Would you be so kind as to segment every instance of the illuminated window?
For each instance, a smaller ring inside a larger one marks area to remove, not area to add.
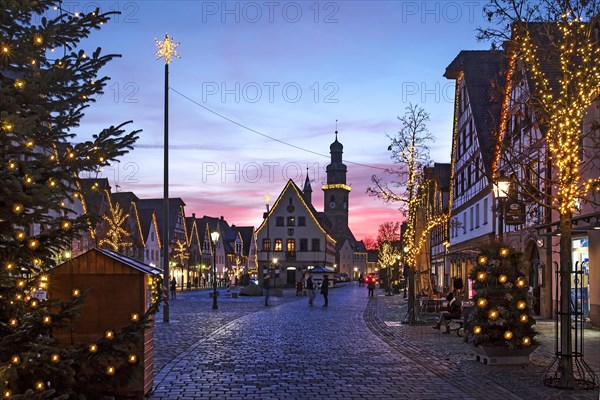
[[[287,242],[287,251],[289,254],[293,254],[295,251],[295,239],[288,239]]]
[[[282,251],[282,239],[275,239],[274,250],[275,251]]]

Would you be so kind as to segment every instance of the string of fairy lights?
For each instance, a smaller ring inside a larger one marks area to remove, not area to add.
[[[14,239],[28,250],[25,255],[34,254],[29,261],[22,254],[17,258],[3,262],[4,268],[3,273],[14,282],[13,293],[9,299],[5,299],[14,310],[6,322],[6,326],[16,332],[35,321],[41,324],[51,331],[58,316],[49,309],[44,301],[35,297],[34,292],[41,290],[45,291],[49,290],[51,283],[41,250],[43,245],[39,237],[34,234],[28,235],[24,227],[16,226],[14,230]],[[106,165],[106,157],[98,147],[88,149],[84,146],[81,154],[77,154],[74,147],[69,146],[62,154],[57,143],[49,147],[45,142],[37,145],[33,138],[25,138],[22,150],[36,155],[38,159],[44,157],[44,148],[52,147],[48,155],[48,165],[57,167],[77,161],[94,157],[99,165]],[[31,40],[35,48],[40,50],[26,62],[33,68],[43,67],[61,69],[74,62],[83,63],[90,61],[88,55],[82,50],[69,56],[65,45],[63,57],[56,59],[49,58],[47,52],[52,53],[56,50],[53,42],[57,39],[49,38],[39,31],[32,34]],[[27,172],[27,157],[20,158],[6,161],[6,171],[22,180],[23,187],[28,188],[44,185],[52,191],[70,192],[69,188],[63,187],[62,179],[48,177],[44,180]],[[151,290],[151,306],[144,314],[131,313],[129,323],[145,325],[161,299],[161,278],[157,276],[148,276],[147,284]],[[1,116],[0,129],[5,137],[22,140],[23,125],[22,116],[9,114]],[[99,354],[110,347],[106,344],[118,337],[117,329],[107,329],[102,336],[105,342],[90,343],[86,347],[90,354]],[[0,61],[21,62],[18,46],[10,43],[0,43]],[[73,221],[68,218],[67,198],[59,202],[59,209],[64,216],[58,218],[55,222],[64,232],[73,230]],[[100,18],[99,24],[102,25],[105,17],[99,15],[98,10],[87,14],[66,12],[59,1],[54,8],[60,12],[60,18]],[[77,98],[88,102],[97,87],[95,81],[90,80],[77,87]],[[10,373],[10,368],[27,368],[29,360],[18,354],[9,357],[6,373]],[[9,206],[14,216],[21,216],[31,211],[22,201],[15,201]],[[30,262],[39,273],[25,279],[19,271],[24,262]],[[13,88],[20,92],[27,90],[29,83],[26,77],[13,78]],[[31,389],[41,391],[51,388],[53,383],[47,379],[37,379]],[[48,363],[59,364],[63,360],[60,350],[47,355],[41,354],[37,357],[47,357]],[[117,373],[120,361],[112,359],[105,367],[106,376],[112,376]],[[16,394],[12,392],[9,381],[2,381],[0,384],[2,397],[8,398]],[[73,199],[80,199],[86,214],[87,210],[82,189],[76,180],[77,186],[73,194]],[[140,356],[131,351],[122,362],[129,364],[138,364]],[[74,287],[71,291],[71,301],[81,299],[82,290]],[[48,130],[56,129],[49,125]],[[23,309],[22,304],[29,308]]]
[[[588,107],[600,92],[600,48],[588,31],[594,28],[577,17],[573,18],[568,14],[562,14],[562,22],[554,26],[559,41],[555,45],[559,55],[561,78],[558,79],[559,89],[557,94],[550,84],[547,72],[543,69],[538,52],[542,50],[527,28],[518,34],[517,38],[522,56],[539,88],[539,100],[546,113],[549,115],[547,140],[552,158],[556,164],[559,184],[555,200],[562,215],[571,215],[577,208],[578,199],[583,198],[593,189],[600,190],[600,177],[589,178],[584,182],[579,170],[579,166],[582,160],[580,151],[581,123]]]

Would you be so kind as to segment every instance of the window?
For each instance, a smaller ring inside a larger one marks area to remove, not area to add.
[[[280,216],[276,217],[276,226],[284,226],[284,217]]]
[[[147,248],[145,251],[145,257],[147,260],[150,259],[149,255],[149,251]]]
[[[475,228],[479,228],[480,224],[480,206],[478,202],[475,206]]]
[[[295,239],[288,239],[287,241],[287,245],[286,247],[288,256],[289,255],[294,255],[295,253]]]
[[[308,240],[306,239],[300,239],[300,251],[308,251]]]
[[[470,187],[472,184],[472,178],[471,165],[468,165],[467,170],[467,178],[468,182],[467,183],[467,187]]]
[[[311,251],[320,251],[320,239],[312,239],[311,247]]]
[[[155,239],[154,232],[151,232],[151,241],[155,241]]]
[[[262,251],[269,251],[271,248],[271,243],[270,239],[265,238],[264,240],[263,238]]]
[[[298,226],[306,226],[306,218],[302,216],[300,217],[298,217]]]
[[[483,225],[486,225],[488,222],[488,198],[484,198],[483,203]]]
[[[287,226],[295,226],[295,217],[291,216],[287,217]]]
[[[475,169],[475,180],[476,182],[479,178],[479,157],[476,157],[474,161]]]
[[[282,239],[275,239],[274,247],[274,251],[282,251]]]
[[[474,227],[474,211],[473,207],[470,207],[469,211],[470,213],[470,230],[472,231]]]
[[[463,234],[466,234],[467,232],[467,215],[466,211],[464,212],[463,213]]]

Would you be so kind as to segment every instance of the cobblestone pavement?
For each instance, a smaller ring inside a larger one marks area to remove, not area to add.
[[[278,298],[273,298],[272,307],[265,308],[261,297],[219,298],[219,310],[211,310],[207,291],[181,293],[171,306],[171,320],[169,324],[157,323],[155,333],[156,378],[152,399],[408,399],[520,399],[565,398],[598,399],[598,391],[567,392],[546,388],[541,383],[541,374],[552,353],[542,351],[544,344],[532,355],[532,364],[525,366],[486,366],[475,361],[468,345],[455,335],[443,335],[427,326],[413,326],[399,325],[405,304],[399,296],[379,296],[368,301],[365,289],[351,285],[330,291],[330,307],[324,308],[320,297],[315,307],[308,307],[306,297],[295,297],[293,290]]]

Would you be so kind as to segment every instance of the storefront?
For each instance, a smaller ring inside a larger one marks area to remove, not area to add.
[[[589,236],[583,236],[572,239],[572,267],[574,272],[580,270],[582,271],[582,275],[579,293],[575,293],[575,276],[572,277],[571,288],[572,286],[572,300],[574,300],[576,296],[583,301],[583,312],[584,318],[590,318],[590,295],[591,291],[589,275],[590,270],[589,247]]]

